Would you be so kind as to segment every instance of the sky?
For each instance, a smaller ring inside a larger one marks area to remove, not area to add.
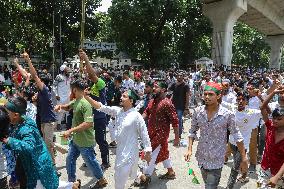
[[[96,9],[98,10],[95,11],[102,12],[107,12],[108,9],[111,5],[111,0],[102,0],[101,5],[102,3],[102,6]]]

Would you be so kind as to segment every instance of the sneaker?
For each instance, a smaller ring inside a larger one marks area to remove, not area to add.
[[[108,183],[106,179],[105,178],[101,178],[101,179],[97,181],[94,185],[90,185],[89,188],[91,189],[95,189],[102,188],[106,187]]]
[[[117,146],[116,142],[114,141],[109,144],[109,148],[116,148]]]
[[[256,172],[256,165],[252,164],[250,164],[249,169],[249,173],[251,174]]]
[[[110,167],[111,167],[109,163],[107,164],[101,164],[101,168],[103,171],[109,168]]]

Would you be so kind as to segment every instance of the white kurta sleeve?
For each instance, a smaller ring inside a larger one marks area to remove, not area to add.
[[[120,112],[121,108],[116,106],[106,106],[102,104],[101,103],[101,107],[98,109],[97,110],[101,112],[105,113],[111,116],[112,117],[116,117],[119,112]]]
[[[144,151],[148,152],[152,152],[152,149],[150,139],[149,137],[147,128],[144,120],[142,116],[140,115],[142,114],[137,113],[137,125],[138,135],[142,140],[142,142],[145,148]]]

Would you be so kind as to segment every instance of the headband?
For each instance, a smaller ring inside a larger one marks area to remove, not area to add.
[[[128,90],[127,94],[128,92],[128,97],[131,99],[136,100],[134,101],[138,100],[139,96],[132,90]]]
[[[167,84],[165,82],[159,81],[155,83],[161,88],[167,89]]]
[[[25,108],[24,110],[20,110],[22,109],[16,107],[16,106],[13,102],[9,101],[5,104],[5,109],[6,107],[9,111],[21,114],[22,115],[26,113],[26,112]]]
[[[220,84],[213,82],[208,82],[204,89],[204,91],[212,91],[216,93],[218,96],[220,94],[222,89],[220,85]]]

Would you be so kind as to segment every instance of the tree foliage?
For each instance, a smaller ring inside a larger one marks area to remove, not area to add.
[[[51,54],[52,50],[49,46],[49,44],[52,40],[53,20],[53,14],[54,12],[55,22],[54,26],[55,30],[55,45],[57,58],[59,56],[60,36],[63,43],[62,48],[65,57],[72,55],[79,46],[80,36],[81,6],[81,0],[40,0],[42,1],[34,0],[8,0],[10,1],[0,0],[0,19],[3,21],[0,26],[0,48],[5,49],[10,48],[16,50],[16,43],[22,44],[31,54],[41,54],[49,60],[51,60]],[[85,32],[86,38],[93,38],[98,32],[98,21],[95,16],[95,9],[98,7],[101,0],[86,0],[86,21]],[[62,36],[59,35],[60,25],[60,21],[61,19]]]
[[[86,18],[85,35],[86,39],[94,40],[104,42],[116,42],[120,51],[124,51],[132,57],[140,60],[149,66],[160,67],[158,66],[166,67],[178,62],[183,67],[187,67],[200,57],[211,57],[212,31],[212,26],[208,19],[202,14],[202,3],[198,0],[113,0],[108,13],[101,13],[95,12],[96,8],[100,5],[101,0],[86,0]],[[55,52],[57,59],[59,56],[60,45],[63,51],[63,59],[73,56],[79,47],[80,39],[81,0],[8,0],[0,0],[0,48],[5,50],[10,49],[18,50],[21,45],[32,54],[39,54],[47,60],[52,60],[52,48],[48,47],[52,39],[53,17],[53,12],[55,19]],[[269,48],[264,41],[264,35],[244,24],[238,23],[235,27],[235,31],[233,45],[233,56],[232,63],[238,65],[260,66],[267,65],[269,57]],[[104,52],[98,51],[96,55],[110,58],[113,56],[112,52]],[[60,22],[63,35],[59,35],[60,31]]]

